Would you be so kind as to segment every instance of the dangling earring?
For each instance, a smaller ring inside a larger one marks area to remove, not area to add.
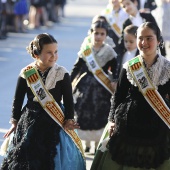
[[[164,48],[165,44],[165,42],[163,40],[160,45],[160,48]]]
[[[160,47],[158,43],[157,48],[158,55],[160,52]]]

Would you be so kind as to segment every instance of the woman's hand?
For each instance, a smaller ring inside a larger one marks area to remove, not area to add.
[[[2,137],[7,138],[11,133],[16,131],[17,123],[19,122],[15,121],[17,122],[12,122],[12,124],[10,128],[7,132],[7,133]]]
[[[109,132],[109,136],[110,138],[113,134],[115,126],[115,123],[111,122],[110,121],[108,130]]]
[[[79,129],[80,127],[78,123],[71,119],[67,119],[69,120],[65,120],[63,124],[63,128],[66,130],[70,130]]]

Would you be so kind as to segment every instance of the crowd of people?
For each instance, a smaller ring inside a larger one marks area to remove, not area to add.
[[[50,27],[53,23],[60,22],[61,18],[65,17],[65,6],[67,2],[66,0],[0,0],[0,40],[8,38],[7,37],[7,33],[10,32],[23,33],[27,33],[29,29],[36,29],[42,26]]]
[[[64,67],[57,64],[58,54],[58,46],[57,41],[52,35],[45,33],[37,35],[28,45],[27,50],[34,62],[23,68],[19,75],[12,107],[11,123],[11,127],[4,136],[6,139],[12,137],[1,166],[1,170],[21,170],[26,169],[31,170],[35,169],[40,170],[86,170],[84,152],[90,152],[91,146],[91,141],[95,141],[94,159],[90,170],[170,170],[170,129],[170,62],[166,57],[166,53],[165,42],[170,41],[169,24],[163,20],[167,18],[168,12],[169,0],[162,0],[161,7],[165,10],[162,17],[162,27],[159,28],[157,21],[152,14],[152,10],[155,10],[158,6],[154,0],[109,0],[107,6],[103,8],[100,14],[94,16],[86,36],[80,46],[77,58],[70,73]],[[25,95],[27,95],[27,102],[25,106],[22,106]],[[45,25],[47,16],[44,12],[42,17]],[[39,26],[39,22],[35,22],[35,27]],[[82,140],[85,141],[85,148],[82,144]],[[22,5],[26,2],[23,0]]]

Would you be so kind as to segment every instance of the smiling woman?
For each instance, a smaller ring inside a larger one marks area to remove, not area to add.
[[[31,56],[35,59],[35,61],[22,69],[19,75],[12,107],[11,127],[4,136],[6,139],[14,131],[14,136],[8,148],[7,153],[2,163],[1,170],[21,170],[26,169],[49,170],[60,170],[73,168],[71,170],[86,170],[83,151],[80,138],[74,130],[80,127],[74,120],[74,113],[72,91],[70,78],[69,74],[65,68],[56,64],[58,57],[58,49],[57,42],[53,36],[46,33],[38,35],[32,40],[27,48],[27,50]],[[22,108],[25,95],[27,95],[27,104]]]
[[[170,169],[170,124],[170,108],[167,98],[170,94],[170,62],[164,57],[159,54],[157,48],[161,41],[161,33],[156,23],[146,22],[139,26],[137,33],[137,44],[140,54],[128,61],[123,65],[114,96],[112,96],[110,113],[108,119],[108,128],[102,136],[102,139],[92,164],[91,170],[108,170],[112,169],[117,170],[166,170]],[[146,62],[152,63],[148,68]]]
[[[73,90],[73,94],[75,105],[75,111],[77,116],[77,120],[80,125],[80,129],[77,130],[82,140],[86,140],[86,147],[85,151],[89,153],[90,147],[90,142],[95,140],[95,150],[97,146],[104,127],[107,123],[107,119],[110,107],[110,100],[111,96],[114,92],[114,88],[116,76],[116,58],[117,54],[110,45],[106,44],[105,41],[107,35],[107,31],[108,25],[104,22],[99,20],[91,24],[90,34],[85,40],[81,46],[81,48],[78,54],[78,58],[72,69],[71,76]],[[108,77],[108,73],[109,67],[113,73],[111,81]]]

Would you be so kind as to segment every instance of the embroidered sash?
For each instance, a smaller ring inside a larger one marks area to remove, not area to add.
[[[139,89],[143,95],[146,100],[158,115],[164,122],[170,129],[170,110],[166,104],[162,97],[156,89],[152,83],[149,77],[141,60],[140,56],[137,56],[129,61],[129,65],[130,71]]]
[[[87,48],[83,51],[82,56],[83,54],[83,59],[84,59],[89,69],[99,83],[105,87],[112,95],[114,94],[113,87],[112,89],[110,78],[109,80],[108,76],[98,64],[96,60],[95,61],[95,57],[92,54],[91,48],[88,46],[85,47]]]
[[[108,7],[103,11],[103,14],[107,20],[107,21],[110,25],[112,29],[118,37],[121,37],[121,29],[116,23],[115,18],[113,16],[112,12],[112,8]],[[116,16],[115,17],[116,17],[120,14],[118,13],[114,15]]]
[[[84,155],[84,153],[81,141],[77,134],[74,130],[66,130],[63,128],[64,118],[64,114],[59,106],[52,96],[48,91],[44,85],[40,76],[38,72],[35,67],[29,66],[25,69],[24,74],[26,79],[31,89],[37,100],[41,105],[43,108],[54,121],[60,125],[63,129],[71,138],[80,151],[83,157],[85,158]]]

